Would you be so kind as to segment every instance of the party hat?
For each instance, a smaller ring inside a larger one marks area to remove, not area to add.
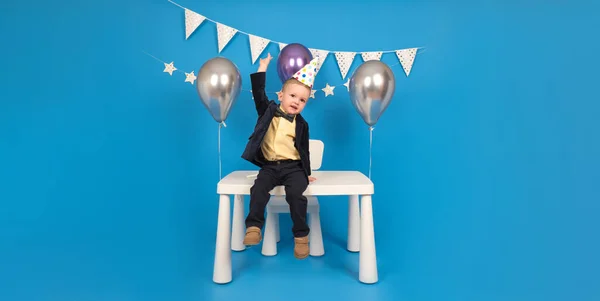
[[[299,81],[310,88],[312,88],[314,83],[314,80],[318,72],[318,66],[319,58],[315,57],[306,65],[294,74],[292,77]]]

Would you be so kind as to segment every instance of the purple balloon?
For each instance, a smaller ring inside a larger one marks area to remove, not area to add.
[[[299,70],[307,64],[313,59],[312,54],[309,49],[302,45],[297,43],[293,43],[285,46],[281,51],[278,57],[277,64],[277,72],[280,79],[282,83],[289,79]]]

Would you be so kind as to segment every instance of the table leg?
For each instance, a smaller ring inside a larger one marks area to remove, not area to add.
[[[275,225],[276,238],[276,242],[280,242],[280,231],[279,218],[279,214],[276,214],[275,217],[275,221],[274,225]]]
[[[377,282],[378,278],[376,254],[372,205],[372,199],[371,195],[363,195],[361,199],[361,215],[360,238],[359,269],[359,280],[364,283],[372,284]]]
[[[245,234],[245,216],[244,195],[235,195],[234,198],[233,214],[232,231],[231,244],[232,250],[237,251],[242,251],[246,249],[245,244],[244,246],[243,241]]]
[[[360,249],[360,220],[359,199],[358,195],[349,195],[348,212],[348,231],[347,246],[347,250],[351,252],[358,252]]]
[[[275,217],[279,214],[272,212],[267,212],[266,223],[265,223],[263,239],[262,244],[262,249],[261,253],[265,256],[273,256],[277,255],[277,240],[275,227],[277,226],[276,224]]]
[[[231,282],[232,278],[231,247],[231,226],[230,221],[231,217],[230,212],[230,195],[220,195],[218,214],[217,236],[216,241],[213,274],[213,281],[216,283],[222,284]]]

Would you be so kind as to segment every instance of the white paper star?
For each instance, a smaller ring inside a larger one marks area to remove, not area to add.
[[[315,98],[315,94],[316,90],[311,90],[311,94],[310,97],[314,99]]]
[[[349,91],[349,85],[350,79],[348,79],[348,81],[343,85],[346,86],[348,91]]]
[[[334,95],[333,91],[335,88],[335,86],[331,86],[327,83],[325,88],[322,89],[325,93],[326,98],[328,95]]]
[[[164,63],[165,69],[162,71],[168,73],[172,76],[173,71],[175,71],[178,69],[174,67],[174,63],[172,62],[168,64],[166,63]]]
[[[194,71],[190,72],[192,73],[187,73],[186,71],[185,75],[186,73],[186,77],[185,82],[189,82],[193,85],[196,79],[196,77],[194,73]]]

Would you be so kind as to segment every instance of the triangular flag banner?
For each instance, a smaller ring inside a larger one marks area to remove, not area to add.
[[[206,18],[203,16],[199,14],[188,9],[185,9],[185,21],[186,41],[190,36],[200,25]]]
[[[396,54],[407,76],[409,76],[410,72],[416,56],[417,48],[411,48],[409,49],[398,50],[397,49]]]
[[[329,52],[328,50],[312,49],[309,48],[310,51],[313,57],[314,58],[318,57],[319,58],[318,63],[318,68],[320,69],[325,60],[326,59]]]
[[[376,60],[380,60],[383,53],[384,52],[362,52],[361,55],[364,61]]]
[[[224,25],[220,23],[217,23],[218,44],[219,52],[220,53],[238,31],[237,29]]]
[[[288,45],[284,43],[279,43],[279,47],[280,51],[286,46]]]
[[[270,41],[266,39],[253,35],[249,34],[250,49],[251,51],[252,61],[253,65],[257,59],[267,46],[268,45]]]
[[[337,60],[338,64],[342,76],[345,80],[345,78],[353,62],[356,52],[335,52],[335,56]]]

